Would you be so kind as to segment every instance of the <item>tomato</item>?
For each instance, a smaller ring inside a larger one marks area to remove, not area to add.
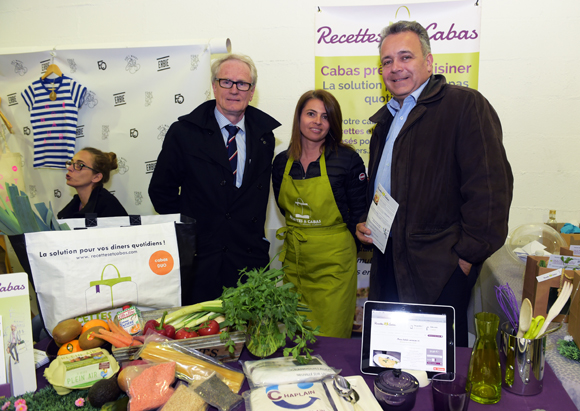
[[[198,337],[198,333],[192,329],[188,328],[183,328],[179,330],[178,330],[175,335],[175,339],[182,339]]]
[[[218,334],[220,330],[220,326],[219,325],[215,320],[211,320],[211,321],[205,323],[200,326],[203,328],[198,329],[198,334],[202,336]]]

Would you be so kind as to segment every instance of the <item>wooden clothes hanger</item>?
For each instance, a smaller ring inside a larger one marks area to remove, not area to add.
[[[9,132],[9,133],[14,134],[14,131],[12,130],[13,126],[11,124],[2,112],[0,109],[0,117],[4,123]],[[0,99],[0,104],[1,102],[1,97]]]
[[[55,64],[50,64],[47,69],[44,75],[41,77],[43,80],[47,78],[49,75],[54,74],[58,76],[58,77],[62,77],[64,75],[63,74],[59,67]]]
[[[54,58],[56,54],[54,48],[52,52],[51,50],[51,63],[48,67],[45,73],[41,78],[42,80],[46,79],[49,75],[54,74],[58,76],[58,77],[62,77],[64,75],[63,74],[60,68],[55,64],[54,63]]]

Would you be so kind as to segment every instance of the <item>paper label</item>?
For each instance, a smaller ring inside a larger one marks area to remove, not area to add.
[[[568,270],[580,270],[580,257],[565,256],[557,255],[551,255],[548,262],[547,267],[557,269],[562,268]]]
[[[554,271],[535,277],[538,282],[542,282],[551,279],[551,278],[560,277],[562,273],[562,271],[563,270],[559,269]]]
[[[88,350],[83,352],[79,352],[78,355],[73,358],[63,361],[66,371],[64,386],[70,388],[80,388],[92,386],[93,382],[107,377],[111,370],[110,362],[104,352],[97,350],[96,351]]]

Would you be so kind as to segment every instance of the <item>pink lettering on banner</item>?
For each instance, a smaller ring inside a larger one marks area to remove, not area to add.
[[[370,33],[368,28],[364,29],[364,33],[362,28],[358,30],[358,33],[337,34],[333,34],[332,28],[327,26],[322,26],[317,31],[320,35],[317,41],[318,44],[323,43],[327,44],[362,43],[377,43],[381,40],[379,34]]]
[[[5,200],[7,203],[11,201],[10,200],[8,196],[7,195]]]
[[[5,189],[0,183],[0,190],[5,190]]]
[[[344,33],[337,33],[333,32],[332,28],[328,26],[322,26],[317,30],[318,36],[317,44],[323,43],[328,44],[347,44],[376,43],[380,43],[380,34],[369,33],[369,28],[359,28],[358,32]],[[477,30],[462,29],[460,30],[455,28],[455,23],[452,23],[450,27],[446,29],[438,30],[438,24],[434,22],[425,27],[430,36],[430,40],[436,41],[443,40],[476,40],[479,36]]]
[[[445,29],[436,31],[433,35],[430,35],[430,40],[438,41],[441,40],[473,40],[478,38],[479,36],[476,30],[460,30],[458,31],[454,30],[455,26],[453,22],[446,32]],[[433,30],[437,30],[438,25],[434,22],[425,27],[426,31]]]
[[[13,166],[12,169],[15,173],[18,169],[18,167],[17,166]]]
[[[16,178],[14,178],[15,185],[16,184],[17,184],[18,179]]]

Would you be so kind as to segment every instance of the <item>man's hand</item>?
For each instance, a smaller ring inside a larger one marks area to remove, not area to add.
[[[371,230],[366,227],[366,223],[363,222],[356,225],[356,235],[360,242],[366,245],[369,245],[373,243],[372,239],[369,237],[371,233]]]
[[[471,271],[472,264],[466,261],[459,258],[458,264],[466,276],[469,275],[470,269]],[[357,227],[357,235],[358,233],[358,225]]]

